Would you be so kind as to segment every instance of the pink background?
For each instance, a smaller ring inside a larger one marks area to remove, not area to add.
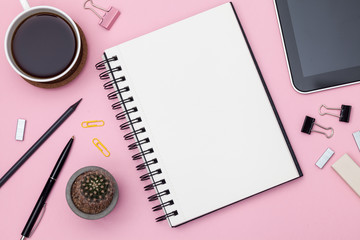
[[[102,239],[274,239],[359,239],[360,205],[359,198],[340,178],[331,168],[332,164],[346,152],[359,164],[360,155],[352,136],[353,132],[360,129],[357,124],[360,120],[359,85],[307,95],[302,95],[294,91],[290,83],[274,8],[272,0],[233,0],[234,4],[279,112],[304,174],[304,177],[174,229],[169,228],[167,222],[155,223],[154,218],[160,215],[151,211],[153,204],[146,200],[151,193],[143,191],[143,187],[149,183],[138,180],[141,173],[135,170],[136,163],[131,160],[131,152],[127,150],[127,142],[123,140],[123,132],[118,130],[119,122],[114,117],[115,113],[111,107],[94,66],[100,59],[104,49],[152,31],[226,2],[225,0],[121,0],[96,0],[100,5],[107,6],[112,5],[121,10],[121,15],[110,31],[101,28],[95,15],[81,7],[84,1],[62,0],[30,0],[30,6],[51,5],[67,12],[84,30],[89,48],[87,64],[77,79],[62,88],[46,90],[35,87],[25,82],[12,70],[5,57],[4,50],[0,47],[1,86],[0,91],[0,147],[0,176],[4,174],[68,107],[79,99],[84,98],[76,111],[18,171],[0,190],[0,239],[18,239],[32,209],[62,149],[73,134],[76,138],[71,153],[48,200],[46,213],[32,239],[85,239],[89,240]],[[79,218],[69,208],[65,199],[65,187],[68,179],[77,169],[90,165],[97,165],[108,169],[118,181],[120,196],[118,204],[112,213],[101,220],[90,221]],[[307,135],[299,132],[305,115],[315,117],[318,123],[335,128],[335,136],[329,140],[318,134]],[[23,10],[17,0],[2,2],[0,18],[0,44],[2,47],[7,25]],[[316,113],[321,103],[336,107],[345,104],[353,105],[350,123],[341,123],[331,116],[321,117]],[[336,152],[329,162],[321,171],[314,164],[328,146]],[[27,122],[24,142],[14,141],[17,118],[25,118]],[[90,142],[96,136],[110,149],[111,157],[105,158]],[[103,128],[81,129],[81,121],[101,119],[107,122]]]

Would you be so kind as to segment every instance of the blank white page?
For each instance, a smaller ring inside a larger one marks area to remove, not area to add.
[[[150,166],[150,172],[161,167],[162,173],[154,176],[154,181],[165,179],[167,183],[158,187],[157,191],[170,190],[170,194],[161,198],[162,203],[172,199],[175,204],[164,209],[168,213],[177,209],[179,215],[168,218],[170,225],[175,226],[293,179],[301,175],[296,166],[280,128],[245,40],[231,3],[227,3],[156,31],[124,43],[105,51],[108,57],[117,55],[120,60],[110,63],[111,67],[122,66],[122,72],[114,72],[117,77],[125,75],[126,81],[119,84],[119,87],[130,86],[130,92],[124,93],[123,97],[133,96],[135,101],[127,106],[137,106],[139,111],[131,117],[141,116],[143,121],[134,127],[138,128],[144,126],[147,132],[139,135],[140,139],[149,137],[151,142],[144,147],[152,147],[154,151],[150,159],[156,157],[160,163]]]

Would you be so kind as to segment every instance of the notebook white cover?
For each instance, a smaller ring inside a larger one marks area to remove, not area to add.
[[[134,102],[127,104],[127,107],[137,106],[138,112],[131,115],[133,119],[139,116],[143,121],[134,125],[136,129],[144,126],[147,132],[139,135],[140,140],[149,136],[150,142],[143,148],[150,147],[154,149],[152,156],[146,156],[148,160],[157,157],[158,164],[150,165],[150,171],[161,169],[163,173],[153,176],[153,181],[165,179],[167,184],[156,187],[158,192],[168,189],[171,194],[161,197],[161,202],[173,200],[174,205],[163,208],[166,213],[177,211],[179,215],[168,218],[170,225],[174,227],[218,209],[303,175],[294,157],[290,152],[251,55],[231,3],[227,3],[161,29],[106,50],[105,55],[109,58],[116,55],[119,59],[109,63],[111,68],[121,65],[122,71],[114,72],[115,77],[125,76],[127,80],[118,84],[119,89],[129,85],[130,91],[122,94],[123,98],[134,96]]]

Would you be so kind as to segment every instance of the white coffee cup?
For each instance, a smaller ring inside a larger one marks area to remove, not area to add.
[[[56,8],[48,6],[44,6],[30,7],[27,0],[19,0],[24,10],[22,13],[21,13],[13,20],[8,29],[5,36],[5,53],[8,61],[13,69],[22,77],[27,80],[35,82],[50,82],[60,80],[73,69],[75,65],[79,59],[81,50],[81,39],[79,29],[75,23],[67,14],[60,10]],[[37,78],[28,74],[21,69],[16,63],[12,54],[12,39],[16,29],[25,19],[29,17],[39,13],[51,13],[59,16],[63,18],[70,26],[73,30],[76,40],[76,50],[75,55],[71,63],[64,71],[57,75],[53,77],[47,78]]]

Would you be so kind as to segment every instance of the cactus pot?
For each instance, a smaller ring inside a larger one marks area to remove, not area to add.
[[[69,206],[75,214],[85,219],[94,220],[104,217],[110,213],[114,208],[118,199],[118,188],[114,177],[107,171],[100,167],[94,166],[90,166],[79,169],[71,176],[66,187],[66,199]]]

